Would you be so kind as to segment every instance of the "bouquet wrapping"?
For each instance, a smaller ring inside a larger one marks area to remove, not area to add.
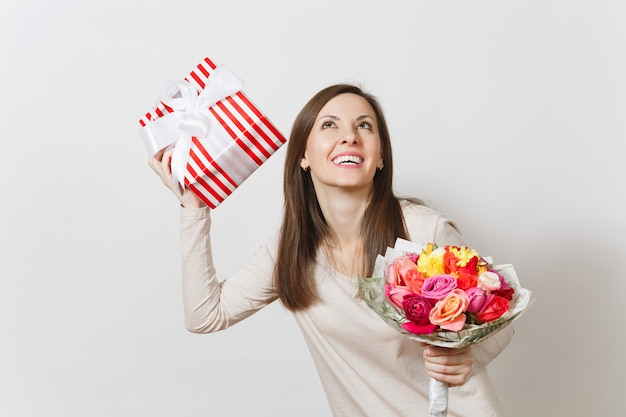
[[[431,243],[421,245],[398,238],[394,248],[388,248],[386,253],[377,257],[372,278],[359,277],[359,294],[368,306],[393,328],[414,340],[441,347],[460,348],[482,341],[506,327],[532,304],[532,294],[529,290],[522,288],[511,264],[494,266],[490,258],[481,257],[475,250],[465,247],[450,246],[440,247]],[[447,415],[448,401],[448,385],[430,378],[430,417],[443,417]]]
[[[285,138],[266,116],[257,108],[241,90],[243,82],[225,66],[218,66],[205,57],[184,80],[166,81],[160,91],[156,106],[140,119],[140,134],[148,152],[152,155],[167,147],[175,146],[171,162],[173,178],[181,188],[187,187],[211,208],[215,208],[261,165],[286,142]]]

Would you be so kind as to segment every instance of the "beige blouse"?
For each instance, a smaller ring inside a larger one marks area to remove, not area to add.
[[[315,272],[315,277],[321,302],[294,315],[310,350],[334,416],[343,417],[369,416],[374,417],[427,417],[429,378],[425,371],[420,344],[391,328],[357,297],[357,280],[342,275],[332,268],[320,251]],[[191,332],[207,333],[226,329],[277,299],[272,277],[278,238],[269,239],[240,270],[220,283],[213,264],[209,234],[211,213],[206,209],[181,209],[181,238],[183,269],[183,291],[186,326]],[[479,417],[504,416],[503,411],[485,366],[506,347],[513,335],[513,326],[509,327],[478,345],[471,346],[474,357],[473,374],[465,385],[449,389],[449,417]],[[403,210],[411,240],[415,242],[460,245],[464,244],[462,237],[453,223],[441,214],[427,207],[403,202]]]

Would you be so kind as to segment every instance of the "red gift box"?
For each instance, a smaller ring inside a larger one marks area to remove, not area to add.
[[[209,58],[205,58],[183,81],[169,82],[162,90],[158,105],[140,120],[142,138],[149,152],[153,154],[170,145],[176,145],[172,160],[172,171],[176,181],[190,189],[211,208],[215,208],[276,151],[286,142],[285,138],[266,116],[255,106],[241,90],[241,81],[225,67],[217,67]]]

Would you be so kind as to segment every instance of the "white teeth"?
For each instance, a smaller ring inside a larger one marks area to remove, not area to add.
[[[359,164],[363,162],[363,159],[357,156],[353,155],[347,155],[343,156],[339,156],[333,159],[333,163],[338,164]]]

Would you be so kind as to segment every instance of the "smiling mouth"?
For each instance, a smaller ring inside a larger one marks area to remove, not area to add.
[[[355,165],[360,164],[363,162],[363,158],[353,155],[349,155],[345,156],[339,156],[333,159],[332,162],[339,165]]]

